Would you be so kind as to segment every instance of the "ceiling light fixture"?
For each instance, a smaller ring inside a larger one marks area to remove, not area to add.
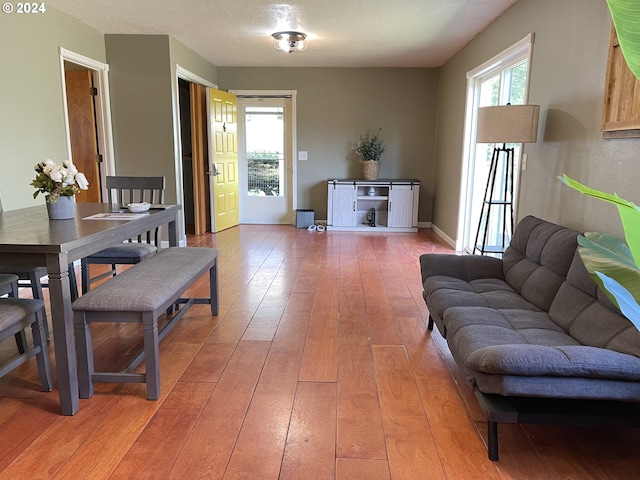
[[[307,35],[303,33],[295,31],[284,31],[272,34],[274,41],[273,45],[275,50],[287,53],[299,52],[306,49],[306,39]]]

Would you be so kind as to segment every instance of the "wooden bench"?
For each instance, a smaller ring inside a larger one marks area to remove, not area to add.
[[[159,342],[193,304],[210,304],[212,316],[219,313],[217,269],[217,250],[209,248],[172,247],[161,251],[147,260],[128,269],[83,295],[73,303],[76,345],[78,364],[79,393],[81,398],[88,398],[93,395],[95,383],[146,383],[148,400],[157,400],[160,394]],[[90,322],[135,322],[143,324],[143,349],[121,372],[94,372],[92,341]],[[210,298],[181,298],[185,291],[208,271],[209,275]],[[175,305],[180,305],[177,312],[159,332],[156,320]],[[146,370],[143,374],[131,372],[144,358]]]

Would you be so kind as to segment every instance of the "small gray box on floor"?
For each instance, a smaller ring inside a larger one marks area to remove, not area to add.
[[[296,228],[306,228],[314,224],[314,210],[302,209],[296,209]]]

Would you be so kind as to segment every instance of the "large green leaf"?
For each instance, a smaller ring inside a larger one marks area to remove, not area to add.
[[[630,293],[624,287],[614,280],[602,274],[598,274],[606,290],[607,291],[611,292],[617,301],[616,302],[624,316],[634,324],[636,328],[640,330],[640,306]]]
[[[564,173],[559,179],[568,186],[584,194],[613,204],[617,206],[624,230],[626,243],[629,247],[633,258],[636,264],[640,264],[640,211],[636,205],[613,194],[609,194],[586,186],[577,181],[572,179]]]
[[[607,0],[622,52],[623,55],[630,69],[637,78],[640,79],[640,1],[636,0]]]
[[[617,304],[617,300],[611,293],[607,291],[601,279],[597,274],[601,273],[614,279],[628,290],[635,300],[640,302],[640,270],[633,260],[630,250],[622,240],[605,234],[590,232],[578,237],[579,246],[578,250],[587,270],[596,282],[613,302]]]

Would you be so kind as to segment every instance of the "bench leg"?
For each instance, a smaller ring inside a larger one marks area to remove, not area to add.
[[[160,374],[159,343],[157,322],[153,315],[144,313],[143,318],[143,329],[145,357],[146,378],[147,398],[150,400],[157,400],[160,395]]]
[[[211,268],[209,273],[210,287],[210,306],[212,315],[219,315],[219,301],[218,278],[218,269],[217,258],[215,265]]]
[[[78,379],[79,389],[79,394],[80,398],[90,398],[94,392],[94,385],[91,377],[94,371],[92,340],[90,326],[86,319],[84,312],[75,312],[74,316]]]

